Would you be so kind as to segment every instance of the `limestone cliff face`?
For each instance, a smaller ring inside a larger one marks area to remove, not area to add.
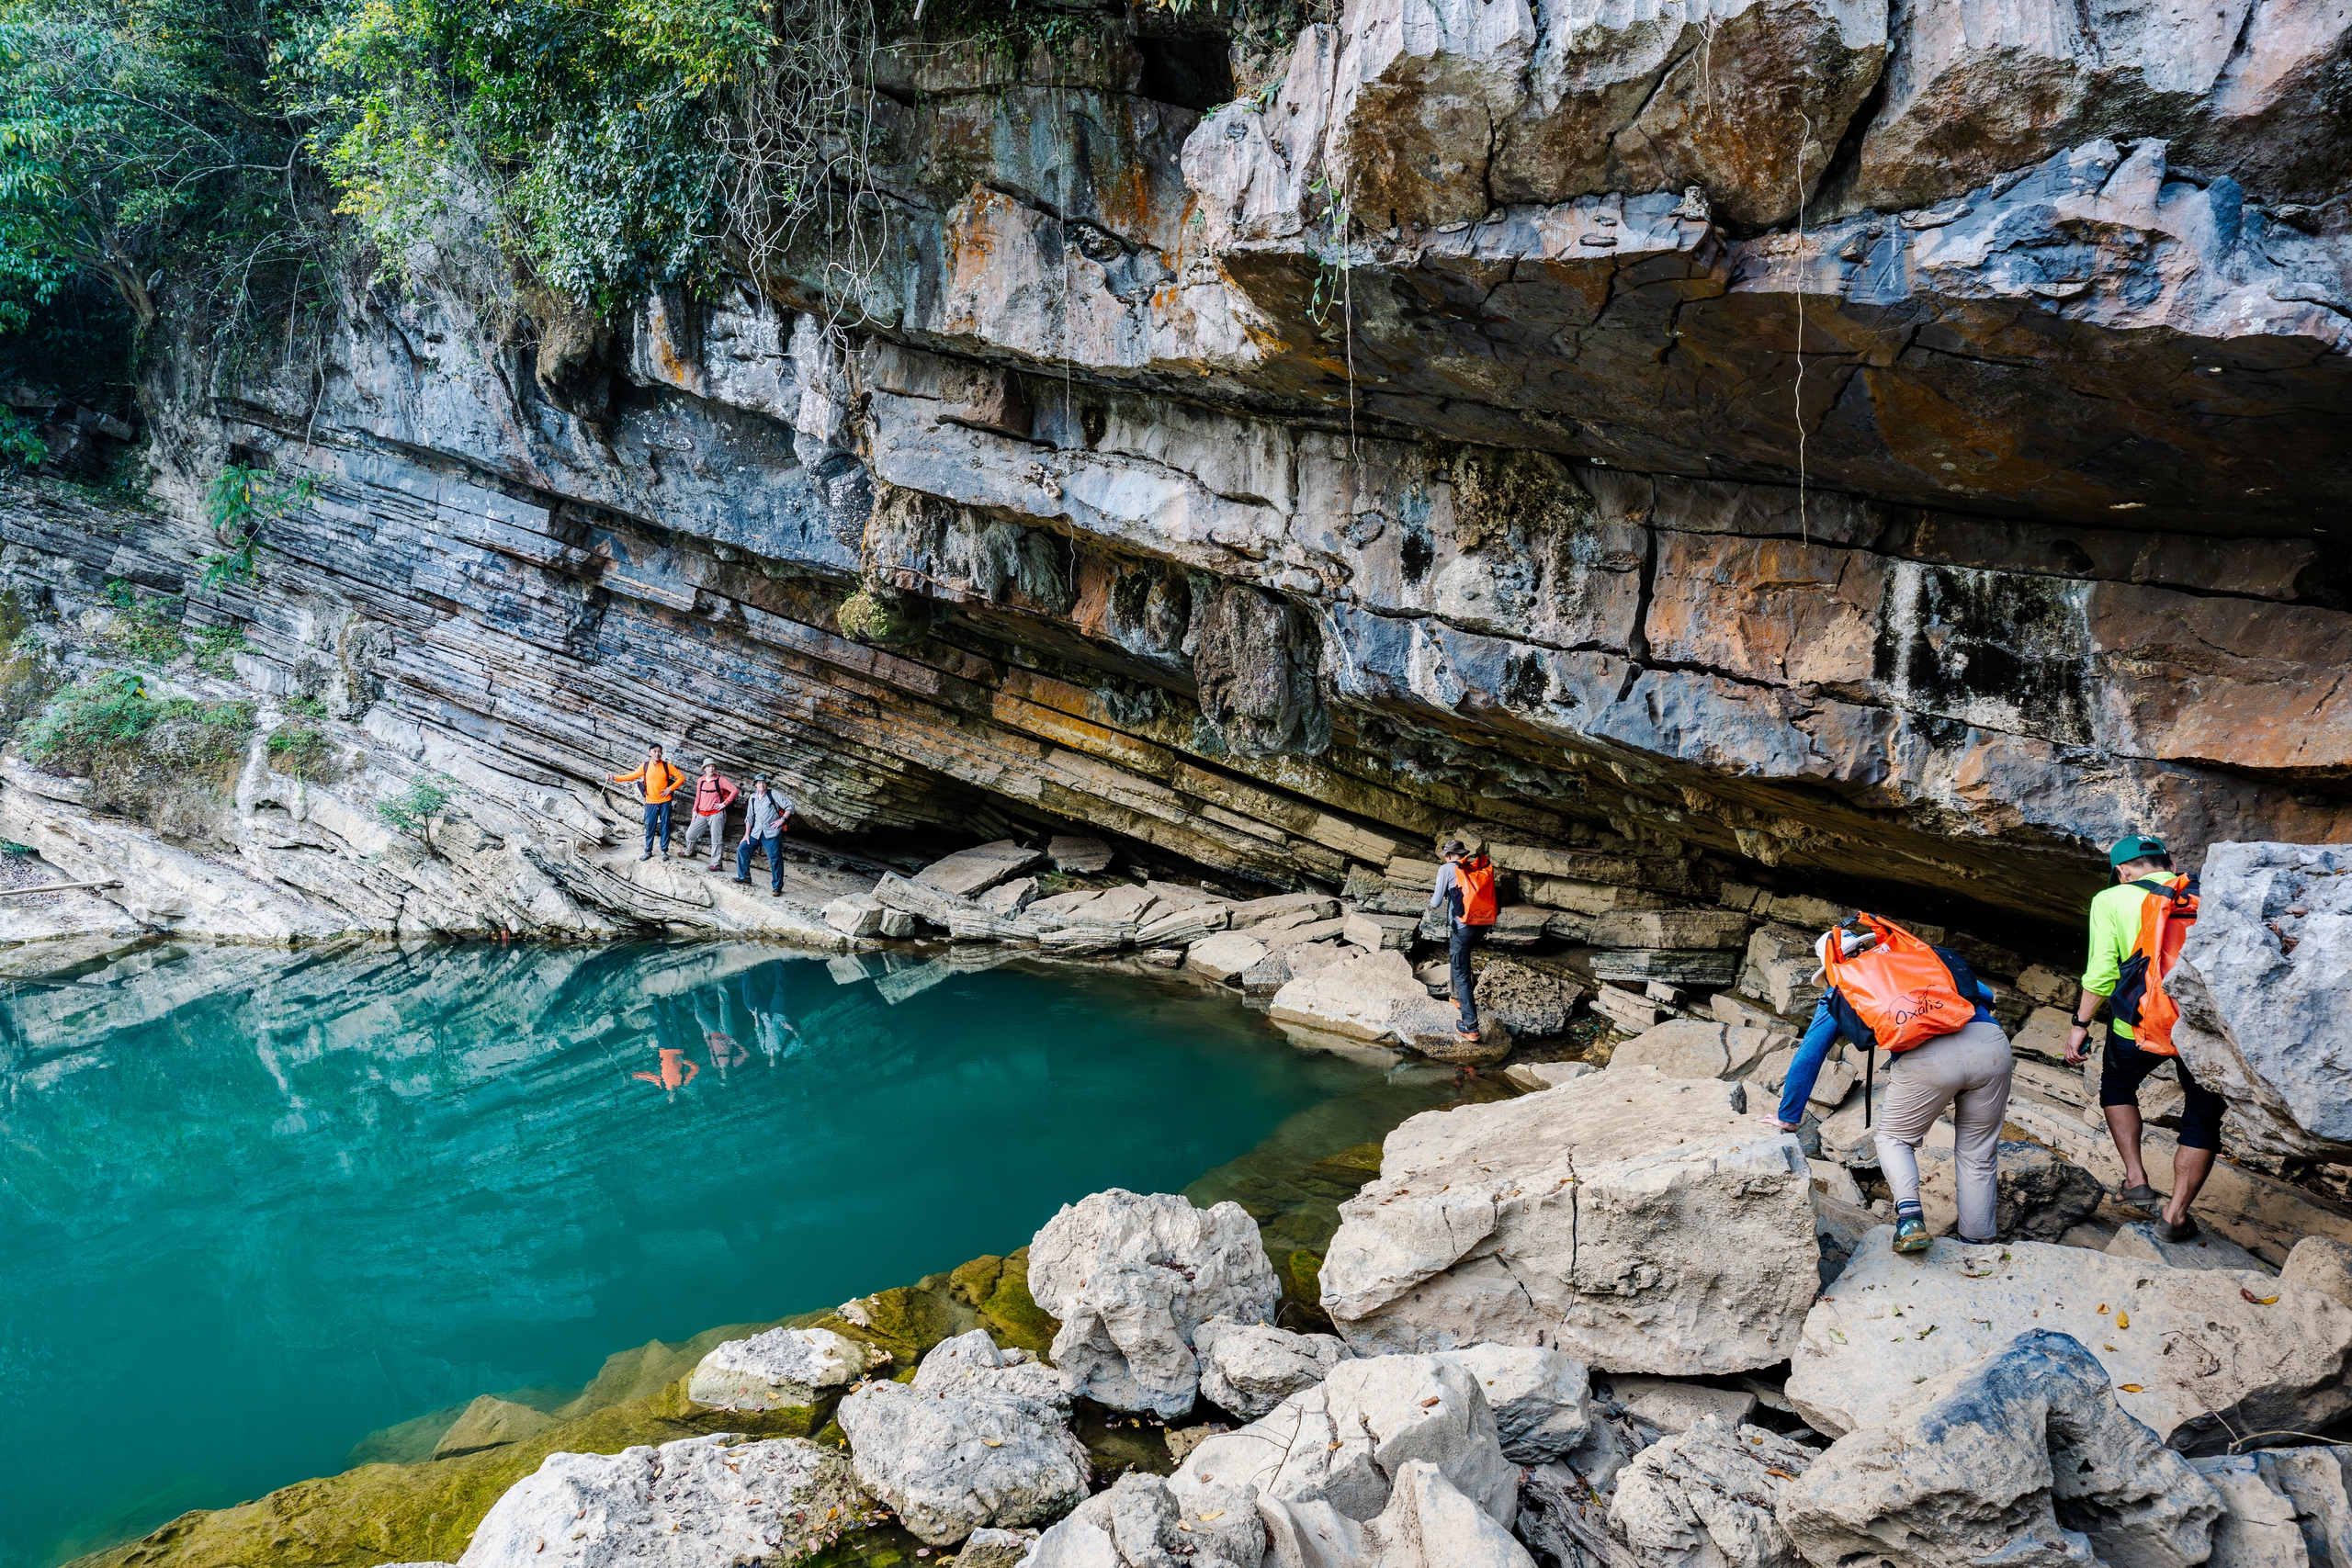
[[[1716,0],[1618,8],[1516,0],[1352,0],[1338,24],[1306,28],[1272,89],[1204,113],[1155,97],[1221,43],[1104,24],[1080,48],[888,64],[876,85],[889,136],[867,225],[883,264],[846,281],[812,253],[711,300],[663,298],[594,331],[508,291],[495,260],[457,233],[413,291],[353,292],[325,363],[277,381],[180,362],[153,387],[178,498],[233,448],[319,476],[318,502],[272,533],[262,581],[208,611],[252,623],[250,675],[283,692],[325,692],[402,745],[469,751],[523,789],[605,773],[650,739],[779,769],[812,819],[839,832],[1079,823],[1268,884],[1333,883],[1473,818],[1564,842],[1668,840],[1786,872],[1932,889],[2033,915],[2069,915],[2097,870],[2090,848],[2132,827],[2178,840],[2352,838],[2352,632],[2343,518],[2352,479],[2352,231],[2343,117],[2352,13],[2308,0],[2238,0],[2200,14],[1964,0]],[[201,531],[161,519],[124,544],[151,579],[191,577]]]

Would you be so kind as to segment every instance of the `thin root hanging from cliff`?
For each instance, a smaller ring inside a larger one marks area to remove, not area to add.
[[[1799,117],[1804,128],[1796,151],[1795,166],[1796,204],[1795,286],[1796,333],[1795,348],[1796,369],[1792,397],[1796,430],[1799,475],[1798,496],[1801,538],[1809,545],[1809,518],[1807,507],[1807,436],[1803,404],[1803,391],[1805,369],[1804,350],[1804,297],[1805,276],[1804,239],[1804,210],[1806,193],[1803,169],[1804,150],[1813,132],[1811,118],[1800,111]]]
[[[713,120],[712,133],[728,153],[729,220],[753,277],[788,276],[793,270],[788,254],[813,221],[820,231],[828,329],[863,317],[871,287],[890,247],[889,205],[876,189],[872,170],[876,129],[869,107],[878,27],[869,0],[783,0],[772,16],[773,44],[762,69],[744,74],[727,110]]]

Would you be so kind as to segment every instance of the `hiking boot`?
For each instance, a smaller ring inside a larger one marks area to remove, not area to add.
[[[1476,1044],[1482,1042],[1482,1032],[1476,1030],[1464,1030],[1456,1029],[1455,1037],[1458,1043],[1466,1044]]]
[[[649,850],[640,854],[639,858],[641,862],[652,859],[652,852]]]
[[[784,895],[782,887],[778,886],[772,889],[772,897],[781,898]]]
[[[2120,1189],[2113,1194],[2113,1201],[2120,1204],[2145,1206],[2157,1204],[2162,1201],[2161,1195],[2148,1184],[2143,1182],[2136,1186]]]
[[[729,879],[736,884],[747,886],[751,885],[751,879],[747,876],[737,876]]]
[[[2185,1213],[2178,1222],[2162,1222],[2160,1228],[2161,1238],[2169,1243],[2185,1243],[2196,1239],[2200,1234],[2200,1229],[2192,1217]]]
[[[1893,1246],[1896,1252],[1916,1252],[1927,1250],[1932,1244],[1933,1239],[1928,1232],[1921,1218],[1907,1216],[1897,1220]]]

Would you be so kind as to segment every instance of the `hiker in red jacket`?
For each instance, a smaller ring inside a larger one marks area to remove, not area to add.
[[[728,808],[741,793],[736,784],[720,774],[716,760],[707,760],[695,784],[692,814],[681,854],[692,854],[698,833],[707,833],[709,837],[707,871],[721,870],[725,817]]]
[[[1475,976],[1471,961],[1474,947],[1491,929],[1498,916],[1494,867],[1484,852],[1472,853],[1459,839],[1446,843],[1429,907],[1447,910],[1451,987],[1457,1009],[1456,1040],[1463,1044],[1476,1044],[1482,1038],[1475,998]]]

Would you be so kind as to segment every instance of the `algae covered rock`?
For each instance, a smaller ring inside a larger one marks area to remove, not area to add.
[[[722,1410],[764,1410],[813,1405],[820,1391],[847,1386],[863,1375],[872,1357],[868,1348],[826,1328],[778,1327],[752,1337],[720,1344],[703,1358],[688,1381],[687,1396],[694,1404]]]
[[[534,1407],[484,1394],[471,1402],[433,1448],[434,1459],[457,1457],[522,1440],[555,1425],[552,1418]]]
[[[1061,1321],[1051,1353],[1078,1393],[1114,1409],[1178,1416],[1190,1410],[1199,1383],[1193,1333],[1210,1317],[1222,1316],[1239,1324],[1266,1324],[1282,1293],[1254,1220],[1230,1201],[1203,1211],[1178,1195],[1142,1195],[1114,1188],[1066,1207],[1035,1235],[1029,1249],[1028,1285],[1038,1305]]]
[[[741,1441],[723,1435],[629,1448],[617,1454],[555,1453],[498,1500],[475,1531],[459,1568],[526,1568],[615,1563],[694,1568],[790,1559],[819,1538],[873,1513],[841,1455],[801,1438]]]

